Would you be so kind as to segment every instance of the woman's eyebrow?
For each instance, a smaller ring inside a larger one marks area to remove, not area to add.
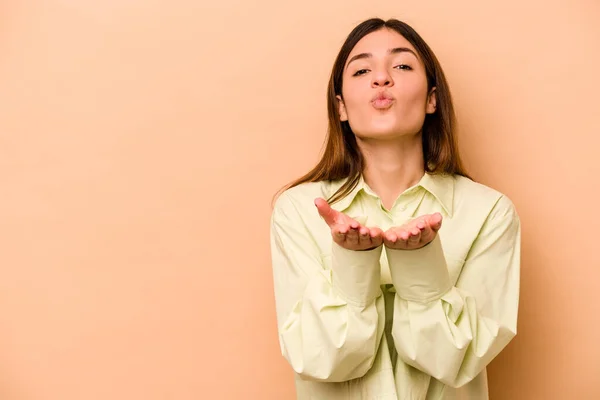
[[[408,48],[404,47],[396,47],[398,48],[393,48],[389,50],[388,49],[388,54],[396,54],[406,52],[412,53],[416,58],[418,58],[414,51]],[[352,62],[361,59],[369,58],[373,57],[371,53],[361,53],[354,56],[350,59],[346,65],[346,69],[350,64]]]

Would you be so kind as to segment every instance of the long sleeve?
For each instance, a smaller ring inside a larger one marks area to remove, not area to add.
[[[516,334],[519,293],[520,255],[520,222],[513,205],[507,197],[501,197],[490,213],[472,245],[455,286],[451,282],[439,235],[429,244],[418,250],[407,251],[386,249],[396,293],[394,305],[394,321],[392,331],[399,358],[404,362],[448,385],[457,388],[473,380],[510,341]]]
[[[363,376],[372,366],[383,334],[385,320],[384,302],[380,287],[380,268],[379,263],[382,247],[369,251],[351,251],[341,248],[332,241],[331,262],[330,269],[326,267],[313,231],[322,227],[309,227],[291,199],[284,192],[278,199],[271,217],[271,251],[279,336],[282,353],[297,374],[308,380],[332,382],[342,382]],[[311,221],[326,223],[316,218]]]

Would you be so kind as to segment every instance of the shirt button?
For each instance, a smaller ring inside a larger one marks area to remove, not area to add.
[[[401,206],[400,209],[400,211],[405,211],[406,210],[406,206]]]

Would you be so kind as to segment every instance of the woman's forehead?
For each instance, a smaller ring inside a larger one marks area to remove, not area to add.
[[[410,49],[416,52],[411,43],[405,38],[394,30],[388,29],[382,29],[370,33],[361,38],[352,50],[350,56],[361,53],[367,53],[386,52],[394,48],[403,47]]]

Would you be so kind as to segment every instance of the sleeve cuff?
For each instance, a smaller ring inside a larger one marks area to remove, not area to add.
[[[380,292],[380,259],[383,245],[372,250],[364,251],[357,251],[345,249],[334,242],[332,250],[332,282],[333,286],[347,301],[360,306],[364,306],[376,298]]]
[[[386,254],[389,264],[393,283],[397,293],[402,299],[423,303],[439,299],[452,288],[447,266],[440,239],[439,234],[427,245],[417,250],[398,250],[386,248]]]

